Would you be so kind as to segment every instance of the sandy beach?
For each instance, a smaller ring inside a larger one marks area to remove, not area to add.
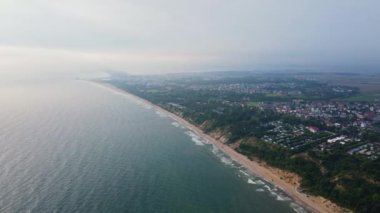
[[[245,167],[253,173],[282,190],[289,196],[293,198],[296,202],[303,206],[311,212],[322,213],[352,212],[343,208],[342,208],[322,197],[311,196],[300,192],[297,190],[300,183],[300,178],[295,174],[275,168],[269,166],[262,162],[254,161],[251,160],[236,151],[231,147],[212,137],[204,133],[201,129],[182,118],[146,100],[120,89],[110,84],[102,83],[96,83],[96,84],[106,88],[132,97],[150,106],[160,112],[165,114],[183,126],[189,129],[222,151],[232,159]]]

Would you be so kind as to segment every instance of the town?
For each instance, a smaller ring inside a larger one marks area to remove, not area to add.
[[[275,128],[271,131],[278,133],[271,136],[265,136],[263,140],[269,142],[274,142],[292,149],[296,149],[301,146],[312,144],[318,144],[321,151],[329,151],[338,145],[349,148],[346,153],[353,154],[359,154],[364,155],[371,159],[377,159],[380,155],[379,142],[366,141],[363,137],[368,130],[380,134],[380,103],[374,103],[353,102],[331,101],[310,101],[294,100],[289,102],[276,102],[263,104],[261,108],[266,108],[271,109],[278,113],[294,115],[295,117],[303,119],[316,119],[322,122],[317,126],[303,126],[291,125],[286,128],[284,124],[278,122],[274,124]],[[300,134],[304,138],[302,143],[297,142]],[[285,129],[291,129],[291,131],[286,131]],[[368,145],[371,149],[367,150]],[[286,141],[289,143],[281,143]],[[294,141],[291,143],[288,141]]]
[[[155,76],[151,77],[131,76],[112,72],[113,77],[131,91],[153,100],[157,99],[158,104],[169,110],[181,115],[193,113],[193,121],[208,114],[212,117],[225,117],[225,112],[236,108],[243,108],[250,110],[268,111],[275,115],[273,120],[264,119],[255,124],[260,127],[260,133],[253,136],[263,141],[281,146],[293,151],[300,152],[309,149],[321,152],[332,152],[336,149],[345,150],[347,154],[364,156],[370,159],[376,159],[380,157],[379,141],[374,141],[368,138],[370,134],[380,135],[380,102],[368,102],[348,101],[347,99],[358,94],[359,88],[341,85],[332,85],[306,79],[301,79],[290,76],[283,78],[275,74],[228,73],[193,75],[184,77],[179,75],[171,76]],[[201,112],[195,113],[198,109]]]
[[[380,189],[380,120],[380,89],[374,75],[360,76],[342,73],[334,74],[329,73],[328,78],[322,73],[303,74],[295,73],[287,73],[286,77],[279,73],[225,72],[198,73],[143,76],[136,76],[110,72],[110,77],[99,81],[112,85],[147,100],[156,105],[181,117],[201,129],[205,133],[224,143],[252,160],[262,161],[271,166],[297,174],[302,178],[300,189],[305,192],[326,197],[342,205],[353,209],[376,208],[380,200],[378,193]],[[364,79],[360,83],[354,79]],[[353,203],[362,203],[354,206]]]

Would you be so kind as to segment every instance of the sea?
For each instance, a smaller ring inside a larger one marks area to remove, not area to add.
[[[114,213],[123,212],[233,212],[241,213],[248,212],[266,213],[306,212],[308,211],[295,202],[280,189],[259,178],[190,130],[182,126],[171,118],[131,96],[87,81],[67,78],[65,79],[49,79],[13,81],[5,83],[0,81],[0,212],[110,212]]]

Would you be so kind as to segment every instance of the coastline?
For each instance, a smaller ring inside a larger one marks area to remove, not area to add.
[[[297,190],[300,183],[300,178],[295,174],[269,166],[262,162],[251,160],[246,156],[236,151],[230,146],[223,143],[209,135],[204,133],[200,128],[190,123],[181,117],[162,108],[154,104],[149,101],[116,87],[111,84],[107,83],[91,82],[104,88],[112,90],[122,94],[130,96],[150,106],[154,109],[164,114],[195,133],[209,143],[213,145],[221,151],[256,175],[275,186],[279,188],[283,191],[295,201],[309,211],[319,213],[335,213],[352,212],[348,210],[338,206],[330,201],[322,197],[308,195]]]

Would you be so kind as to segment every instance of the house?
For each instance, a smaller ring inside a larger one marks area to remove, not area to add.
[[[319,128],[313,126],[309,126],[305,128],[308,129],[311,133],[315,133],[319,132]]]

